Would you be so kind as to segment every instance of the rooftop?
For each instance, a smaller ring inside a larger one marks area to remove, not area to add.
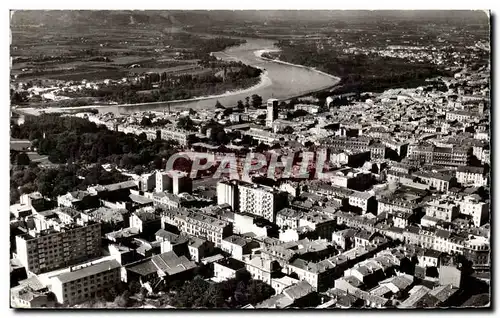
[[[229,257],[230,258],[222,259],[221,259],[215,262],[219,264],[220,265],[229,268],[235,271],[237,271],[245,268],[245,263],[236,259]]]
[[[70,282],[86,277],[115,269],[122,266],[115,260],[108,260],[73,271],[65,273],[59,275],[54,278],[62,283],[66,283]]]

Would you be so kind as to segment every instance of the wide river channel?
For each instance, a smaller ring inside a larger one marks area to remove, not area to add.
[[[339,80],[338,78],[309,68],[271,61],[261,58],[259,53],[270,50],[276,50],[273,40],[253,38],[244,38],[247,42],[239,46],[232,47],[222,52],[216,52],[212,54],[216,57],[227,61],[240,61],[245,64],[263,69],[264,73],[261,77],[261,82],[257,85],[244,90],[235,91],[215,96],[203,97],[182,101],[176,101],[128,105],[119,105],[99,108],[99,112],[104,112],[109,111],[121,113],[131,113],[143,111],[160,111],[167,110],[169,106],[171,110],[191,109],[207,109],[214,108],[217,100],[223,105],[231,107],[236,105],[238,100],[244,101],[246,97],[255,94],[261,95],[265,101],[269,98],[286,99],[324,89],[334,86]]]
[[[264,71],[259,84],[243,90],[237,90],[214,96],[199,97],[187,100],[134,104],[108,105],[99,105],[44,109],[44,111],[69,111],[82,110],[88,108],[96,108],[102,113],[110,112],[122,114],[128,114],[147,111],[165,111],[169,109],[173,111],[192,109],[197,110],[214,108],[217,101],[227,107],[232,107],[237,105],[238,100],[244,100],[254,94],[261,95],[264,101],[271,97],[284,100],[332,87],[338,83],[339,78],[303,66],[265,59],[260,57],[261,52],[277,50],[272,39],[244,38],[247,42],[241,45],[229,48],[225,51],[212,53],[215,57],[228,61],[240,61],[245,64],[260,68]],[[28,108],[24,110],[28,113],[38,114],[39,109],[32,109]]]

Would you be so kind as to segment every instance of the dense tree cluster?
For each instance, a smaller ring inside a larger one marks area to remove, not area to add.
[[[149,74],[142,80],[134,84],[121,84],[106,86],[100,88],[96,90],[92,89],[84,89],[77,93],[64,93],[73,98],[77,97],[90,96],[105,101],[111,101],[119,103],[141,103],[187,99],[199,96],[216,95],[237,88],[246,88],[255,85],[259,80],[261,70],[250,66],[243,65],[238,68],[238,71],[227,73],[225,79],[212,73],[200,75],[193,75],[189,74],[170,76],[159,74]]]
[[[282,51],[278,55],[268,54],[265,56],[272,58],[278,57],[283,60],[291,63],[314,67],[326,72],[340,77],[341,81],[335,93],[343,93],[354,92],[359,93],[364,91],[379,92],[395,86],[400,87],[416,87],[426,84],[425,79],[443,75],[443,76],[450,75],[448,71],[443,70],[432,64],[426,63],[411,63],[403,59],[388,57],[383,57],[376,55],[348,54],[336,49],[318,51],[315,47],[304,43],[296,42],[292,43],[282,39],[278,44]],[[327,95],[331,93],[326,92]]]
[[[17,166],[12,168],[10,172],[10,200],[12,204],[18,200],[20,195],[37,191],[49,198],[53,198],[71,191],[79,190],[84,190],[89,186],[99,184],[103,185],[115,183],[128,180],[128,178],[115,169],[108,171],[104,170],[100,165],[93,165],[89,167],[85,167],[77,165],[66,165],[55,168],[43,168],[39,167],[35,164],[31,164],[26,167]]]
[[[170,298],[170,305],[180,308],[195,308],[199,307],[208,308],[239,308],[250,303],[254,305],[272,296],[275,292],[273,288],[260,280],[253,280],[247,275],[238,275],[237,277],[218,283],[210,283],[204,280],[200,277],[197,277],[193,280],[185,283],[181,286],[175,289],[175,297]]]
[[[260,95],[254,94],[251,96],[252,102],[252,106],[255,108],[260,108],[258,107],[262,106],[262,97]]]
[[[11,104],[20,104],[24,103],[28,101],[28,93],[26,92],[22,92],[14,91],[12,88],[10,91]]]
[[[47,155],[49,160],[53,163],[80,163],[84,164],[99,163],[113,163],[124,169],[132,169],[137,166],[143,166],[148,169],[161,169],[162,159],[170,157],[175,151],[176,143],[172,141],[158,140],[150,141],[140,135],[127,134],[109,130],[104,125],[97,125],[84,119],[73,117],[63,117],[56,114],[46,114],[33,118],[28,118],[24,124],[19,126],[13,126],[11,130],[11,137],[31,140],[40,155]]]
[[[26,152],[13,150],[11,148],[10,155],[10,163],[14,165],[25,166],[30,164],[30,159]]]
[[[196,131],[196,128],[194,123],[189,116],[185,116],[178,119],[177,126],[178,128],[190,131]]]
[[[138,306],[145,297],[147,291],[141,287],[139,283],[134,281],[134,282],[127,284],[122,282],[103,291],[101,295],[97,295],[93,298],[81,304],[82,308],[126,308]]]

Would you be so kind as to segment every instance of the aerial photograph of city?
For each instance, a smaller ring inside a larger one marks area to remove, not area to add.
[[[483,10],[14,10],[10,13],[10,210],[9,253],[11,311],[26,309],[314,309],[324,310],[431,309],[491,309],[491,179],[490,157],[491,13]]]

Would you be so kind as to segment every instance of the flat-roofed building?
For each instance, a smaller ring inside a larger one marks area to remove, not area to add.
[[[238,187],[239,193],[239,211],[255,215],[260,216],[272,222],[275,222],[277,211],[286,206],[287,202],[287,198],[286,194],[269,187],[261,185],[242,182],[241,181]]]
[[[90,222],[82,225],[74,224],[66,224],[59,227],[45,229],[37,232],[33,231],[22,235],[16,236],[16,256],[26,268],[30,272],[37,274],[54,270],[96,257],[101,256],[101,223]]]
[[[55,295],[58,303],[68,305],[72,305],[83,302],[96,296],[119,283],[121,280],[121,265],[115,260],[108,260],[69,272],[63,273],[57,276],[51,278],[51,290]]]
[[[162,229],[167,224],[177,227],[181,232],[185,232],[189,235],[200,237],[208,240],[214,243],[215,247],[222,247],[222,239],[232,234],[232,225],[231,223],[200,212],[188,210],[167,210],[162,218]]]
[[[191,138],[195,136],[195,133],[183,129],[179,129],[173,126],[163,128],[160,130],[161,134],[161,139],[166,140],[172,140],[176,141],[181,145],[188,145],[190,142]]]
[[[217,183],[217,205],[229,204],[232,210],[238,210],[239,201],[238,190],[238,184],[236,180],[230,181],[226,181],[224,180]]]

